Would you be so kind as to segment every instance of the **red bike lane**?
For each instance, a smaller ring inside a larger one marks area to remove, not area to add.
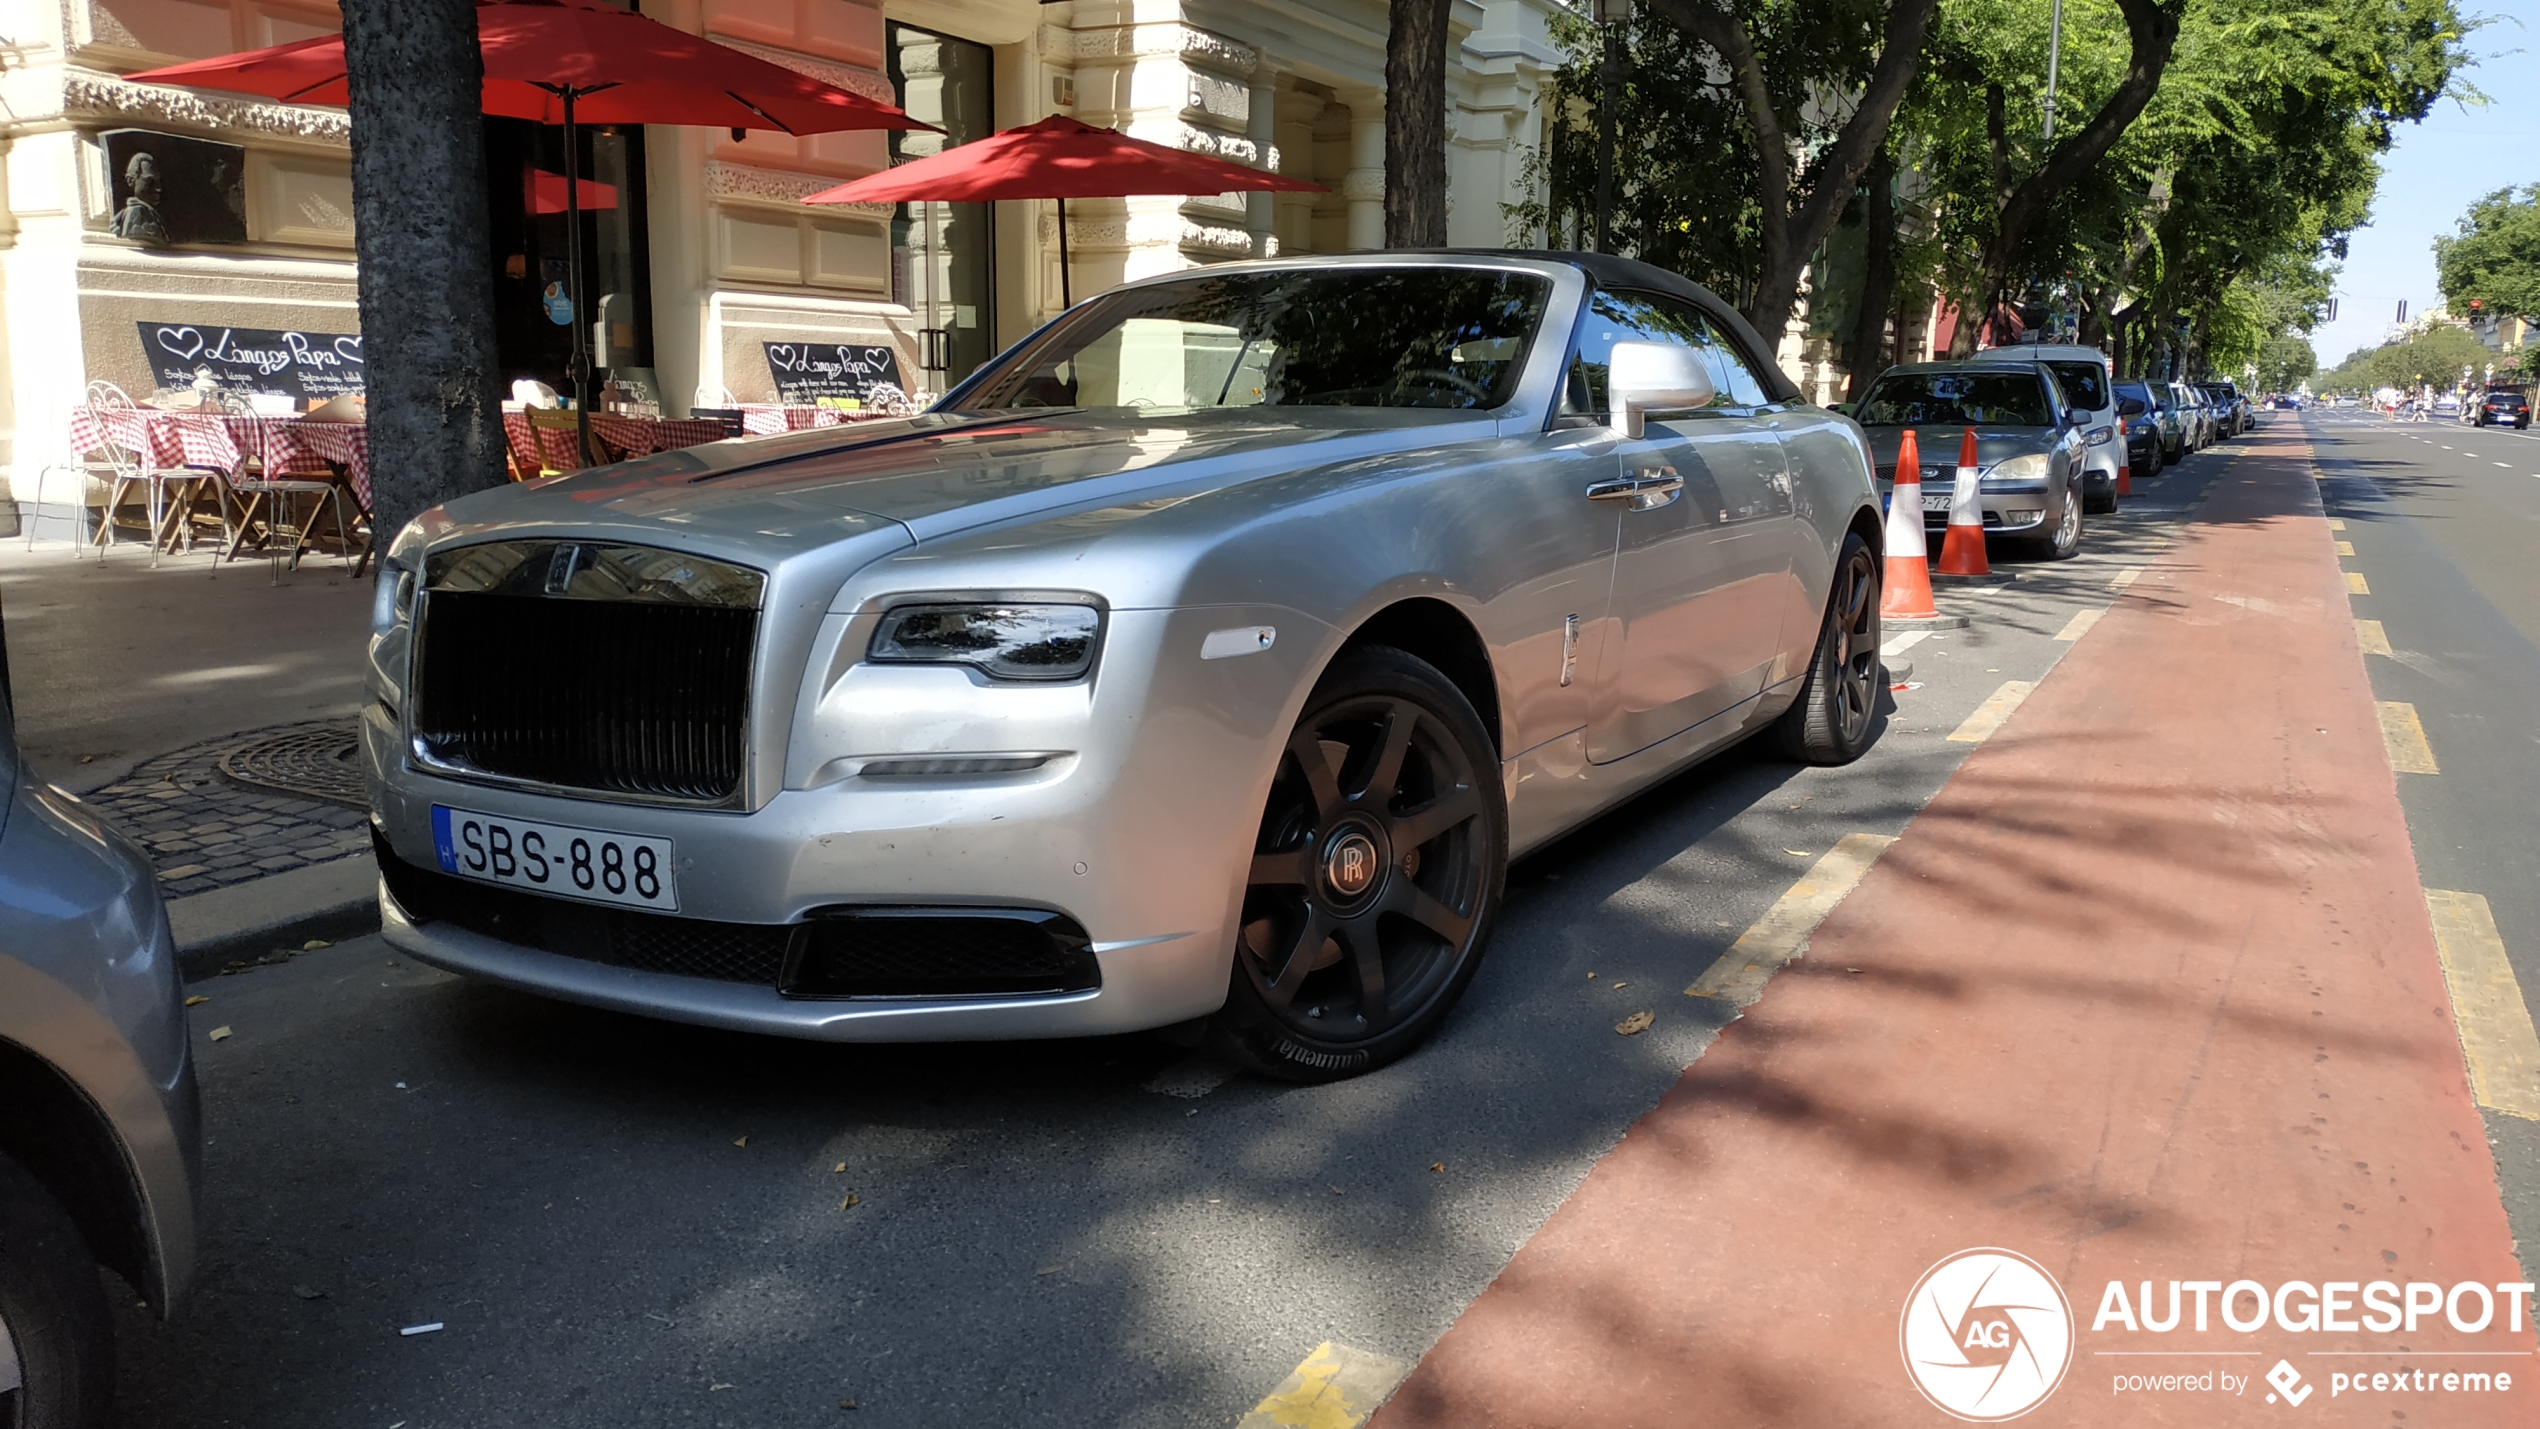
[[[2531,1306],[2466,1078],[2422,891],[2305,441],[2290,433],[2254,437],[2183,531],[1911,824],[1789,967],[1611,1153],[1440,1340],[1372,1421],[1376,1429],[1500,1426],[1893,1426],[2023,1417],[2036,1424],[2540,1424]]]

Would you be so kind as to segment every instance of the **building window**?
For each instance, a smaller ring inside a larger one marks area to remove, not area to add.
[[[940,390],[965,377],[998,352],[995,327],[993,204],[913,202],[898,205],[891,224],[891,296],[915,315],[920,331],[921,384]],[[886,62],[898,104],[913,116],[944,129],[942,134],[893,130],[888,139],[894,164],[925,157],[993,134],[992,53],[989,47],[892,22],[887,25]]]

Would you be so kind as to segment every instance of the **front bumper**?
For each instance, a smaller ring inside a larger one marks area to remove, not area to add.
[[[2050,494],[2041,490],[2004,492],[1986,491],[1979,493],[1978,505],[1986,535],[2014,535],[2033,532],[2046,525],[2049,512]],[[1927,506],[1923,513],[1926,534],[1944,532],[1948,525],[1948,511]],[[1882,484],[1880,494],[1883,509],[1892,500],[1893,488]],[[1939,489],[1926,487],[1927,493]]]

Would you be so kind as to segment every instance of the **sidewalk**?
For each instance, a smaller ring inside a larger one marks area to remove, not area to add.
[[[2540,1360],[2480,1118],[2472,1105],[2426,907],[2304,441],[2270,432],[2227,468],[2180,543],[2132,584],[1817,929],[1806,950],[1539,1230],[1371,1421],[1381,1429],[1502,1425],[1911,1425],[2032,1414],[2039,1424],[2528,1424],[2540,1422]],[[2051,1275],[2065,1303],[2009,1260],[1967,1260],[1918,1284],[1943,1259],[1986,1246],[2017,1253]]]
[[[262,559],[220,564],[209,553],[168,557],[154,570],[146,550],[124,545],[103,560],[58,541],[0,541],[0,609],[5,611],[18,740],[33,777],[70,789],[143,846],[157,868],[188,975],[375,925],[375,886],[357,768],[346,761],[360,704],[371,582],[349,578],[340,562],[313,557],[277,584]]]

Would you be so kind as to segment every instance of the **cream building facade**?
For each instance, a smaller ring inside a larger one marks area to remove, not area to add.
[[[329,0],[0,0],[0,152],[8,199],[0,223],[0,451],[20,502],[33,501],[36,470],[68,457],[67,416],[91,379],[146,396],[195,342],[358,348],[348,123],[344,113],[124,81],[142,69],[333,32],[340,22]],[[1060,309],[1059,237],[1054,203],[805,207],[804,196],[943,144],[936,136],[862,133],[807,137],[662,126],[599,133],[569,161],[553,129],[489,120],[489,183],[504,361],[518,375],[553,374],[564,331],[551,277],[562,270],[562,174],[577,174],[591,215],[586,291],[613,369],[673,409],[777,397],[770,352],[826,342],[888,347],[905,388],[938,390]],[[1054,113],[1321,183],[1329,193],[1070,201],[1067,212],[1073,293],[1222,259],[1381,247],[1386,4],[1362,0],[639,0],[647,16],[912,110],[966,140]],[[1546,32],[1558,0],[1456,0],[1451,16],[1449,98],[1450,243],[1475,246],[1541,242],[1506,220],[1540,129],[1538,93],[1559,57]]]

